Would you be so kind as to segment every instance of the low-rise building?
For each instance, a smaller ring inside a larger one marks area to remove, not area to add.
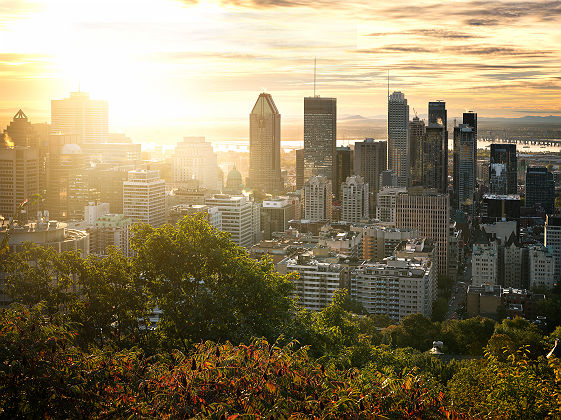
[[[528,247],[529,261],[529,282],[530,288],[539,287],[543,287],[548,290],[554,287],[558,280],[555,277],[555,260],[552,249],[539,244],[537,245],[531,245]]]
[[[130,239],[131,235],[130,228],[133,224],[133,220],[124,216],[123,214],[105,214],[97,219],[87,231],[90,236],[90,253],[101,256],[106,255],[106,250],[108,246],[114,246],[120,250],[127,257],[133,255],[130,245]]]

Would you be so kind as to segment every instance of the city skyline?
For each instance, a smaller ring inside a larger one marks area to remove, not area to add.
[[[559,114],[561,80],[557,74],[559,32],[555,20],[561,12],[560,2],[498,2],[491,5],[469,0],[442,5],[425,1],[375,8],[364,1],[323,3],[321,16],[302,2],[212,2],[204,1],[120,2],[117,7],[108,2],[0,2],[0,7],[0,71],[3,75],[0,88],[4,94],[0,106],[0,120],[4,125],[20,107],[35,122],[48,122],[50,99],[61,99],[79,88],[110,104],[110,131],[124,131],[141,141],[164,141],[187,134],[224,138],[247,117],[245,111],[253,105],[255,93],[264,90],[273,94],[286,122],[302,120],[302,97],[312,95],[314,60],[317,56],[317,93],[324,97],[338,97],[340,116],[384,117],[388,71],[392,90],[403,90],[412,106],[423,110],[425,102],[444,98],[451,117],[471,109],[486,117]],[[325,33],[320,43],[314,35]]]

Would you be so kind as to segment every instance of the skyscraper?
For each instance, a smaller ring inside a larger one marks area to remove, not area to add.
[[[377,192],[381,189],[380,180],[380,174],[387,168],[387,142],[383,141],[375,141],[371,138],[368,138],[363,141],[355,143],[354,156],[354,173],[361,176],[368,185],[370,198],[369,200],[370,214],[374,214],[375,205]]]
[[[554,256],[555,262],[555,275],[557,279],[561,279],[561,215],[547,215],[546,220],[544,232],[544,245],[552,250]]]
[[[426,188],[432,188],[441,193],[446,193],[448,185],[447,160],[447,134],[443,125],[436,123],[429,123],[426,129],[422,144],[422,185]]]
[[[60,100],[51,100],[51,133],[55,134],[74,135],[78,137],[78,144],[85,143],[103,143],[107,142],[108,134],[108,105],[106,101],[96,100],[91,100],[88,93],[83,92],[71,92],[70,97]]]
[[[554,213],[555,188],[553,174],[544,167],[532,167],[528,166],[526,173],[526,187],[525,206],[532,208],[540,204],[547,213]]]
[[[7,219],[15,216],[22,203],[32,203],[32,195],[39,193],[39,149],[22,146],[17,146],[12,148],[4,148],[0,147],[0,215]],[[34,217],[35,206],[27,205],[26,211],[28,216]]]
[[[198,182],[198,187],[219,191],[222,187],[219,177],[219,171],[216,152],[215,153],[211,144],[205,141],[205,137],[184,137],[182,142],[177,143],[172,161],[173,181],[177,184],[188,184],[194,181]]]
[[[388,153],[387,166],[397,174],[398,182],[398,186],[406,188],[409,184],[409,174],[410,170],[409,155],[409,107],[403,93],[399,92],[393,92],[388,99]]]
[[[422,160],[423,156],[422,149],[423,142],[426,128],[424,120],[420,120],[416,115],[410,123],[410,157],[411,179],[410,186],[421,186],[423,181],[422,176],[422,169],[423,165]]]
[[[297,149],[295,153],[296,155],[296,189],[302,189],[302,188],[304,184],[304,149]]]
[[[352,175],[353,171],[353,150],[348,146],[346,147],[336,147],[335,174],[335,179],[333,188],[336,201],[337,200],[341,200],[341,189],[342,185],[348,177]]]
[[[336,149],[337,105],[336,98],[306,97],[304,100],[304,176],[305,182],[315,175],[325,176],[328,180],[333,181],[335,169],[334,169]]]
[[[478,129],[477,114],[473,111],[470,111],[463,113],[463,124],[470,126],[474,134],[474,173],[476,173],[477,161],[477,149]]]
[[[342,185],[342,220],[346,222],[353,223],[360,222],[361,219],[368,218],[369,214],[369,186],[361,176],[350,176]]]
[[[491,144],[490,151],[490,176],[493,169],[493,164],[504,164],[506,171],[506,191],[496,191],[490,190],[490,193],[495,194],[518,194],[517,179],[517,167],[516,144]]]
[[[126,217],[130,218],[135,222],[140,222],[149,224],[154,227],[159,227],[165,223],[165,181],[160,178],[159,170],[134,170],[128,172],[128,180],[123,182],[123,210]]]
[[[312,221],[316,221],[331,220],[332,212],[332,185],[330,180],[323,176],[313,176],[304,184],[304,203],[305,219]]]
[[[454,208],[473,215],[474,205],[475,177],[475,147],[474,149],[475,134],[471,126],[462,123],[459,127],[454,127],[454,158],[453,167],[454,173],[453,177],[454,187]]]
[[[9,136],[3,140],[7,143],[13,143],[13,146],[19,146],[23,147],[27,146],[38,149],[40,145],[40,137],[21,109],[15,114],[15,115],[10,123],[4,131],[4,136]],[[2,147],[1,143],[0,147]]]
[[[280,141],[281,129],[280,125],[281,117],[273,100],[271,95],[267,93],[261,93],[258,98],[249,116],[250,124],[249,140],[250,144],[249,176],[247,182],[247,187],[259,189],[265,192],[272,193],[277,193],[283,189],[280,168]]]

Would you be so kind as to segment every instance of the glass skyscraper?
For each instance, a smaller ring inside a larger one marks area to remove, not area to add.
[[[312,176],[325,176],[328,180],[333,181],[335,174],[336,136],[337,107],[336,98],[306,97],[304,99],[304,175],[305,181],[309,180]]]
[[[406,188],[409,184],[410,171],[409,152],[409,107],[403,93],[399,92],[393,92],[388,99],[388,157],[387,161],[388,169],[392,170],[396,173],[397,177],[398,186]]]

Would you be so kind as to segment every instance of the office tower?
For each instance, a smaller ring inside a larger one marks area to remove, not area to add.
[[[548,290],[554,287],[555,284],[559,282],[559,278],[555,276],[555,258],[551,249],[540,244],[533,244],[528,247],[529,259],[529,284],[530,288],[538,287],[542,287]]]
[[[108,136],[108,105],[106,101],[96,100],[91,100],[88,93],[82,92],[71,92],[69,98],[51,101],[51,133],[77,136],[79,144],[84,143],[103,143],[107,142]]]
[[[447,113],[446,106],[444,101],[438,100],[439,101],[428,102],[428,124],[438,124],[443,126],[446,132],[447,130]]]
[[[520,213],[521,203],[519,195],[504,195],[484,194],[482,199],[481,216],[481,221],[484,223],[491,223],[503,220],[508,221],[516,221],[518,225],[520,218]]]
[[[119,143],[115,142],[107,142],[105,143],[85,143],[81,144],[81,147],[88,160],[95,162],[116,165],[136,164],[142,160],[142,145],[130,142]]]
[[[317,175],[326,177],[330,181],[334,181],[335,161],[336,147],[337,107],[336,98],[305,97],[304,100],[304,178],[306,182],[313,176]]]
[[[399,92],[393,92],[388,99],[388,150],[387,167],[396,173],[399,187],[407,187],[409,184],[409,174],[410,170],[409,155],[409,107],[403,93]]]
[[[225,194],[216,194],[211,197],[206,199],[206,205],[212,207],[216,207],[222,215],[222,230],[230,235],[230,240],[240,246],[248,249],[260,240],[260,208],[259,204],[253,202],[244,196],[233,196]]]
[[[87,163],[84,155],[79,145],[74,142],[78,141],[76,136],[56,135],[51,135],[49,139],[49,152],[47,158],[47,183],[46,206],[53,218],[60,220],[82,220],[84,207],[93,198],[86,179],[86,173]]]
[[[448,265],[448,246],[449,224],[450,207],[448,194],[440,194],[433,191],[409,191],[409,192],[398,193],[396,197],[396,228],[405,228],[418,230],[420,235],[434,241],[437,247],[438,263],[438,272],[442,275],[447,275]]]
[[[173,182],[176,184],[192,185],[194,181],[198,181],[197,187],[201,187],[216,191],[220,191],[222,186],[219,180],[219,170],[217,160],[217,156],[209,142],[206,142],[204,137],[184,137],[182,142],[177,143],[172,160]]]
[[[517,169],[516,144],[491,144],[490,151],[490,182],[493,169],[493,164],[504,164],[506,172],[505,174],[506,180],[506,190],[499,190],[495,191],[490,189],[491,194],[518,194],[517,179]]]
[[[263,239],[268,240],[272,239],[272,233],[277,232],[285,232],[289,227],[288,221],[295,219],[295,205],[292,199],[284,198],[276,198],[278,199],[265,200],[263,201],[260,215],[261,221],[261,229],[263,233]]]
[[[336,147],[335,174],[335,179],[333,187],[335,199],[339,202],[341,199],[341,187],[347,178],[353,174],[353,152],[350,147]]]
[[[528,166],[526,172],[526,186],[525,207],[533,208],[537,205],[540,205],[544,209],[546,213],[554,213],[555,188],[553,174],[544,167],[532,167]]]
[[[561,215],[550,215],[552,214],[546,216],[546,219],[544,233],[544,245],[552,250],[555,260],[555,275],[557,279],[561,279]]]
[[[370,137],[361,142],[356,142],[354,146],[354,173],[363,177],[369,188],[370,199],[369,204],[370,214],[374,214],[376,195],[382,187],[380,183],[380,174],[387,169],[387,142],[383,141],[375,141]]]
[[[422,170],[423,166],[423,158],[422,147],[426,129],[424,120],[420,120],[416,115],[411,122],[410,120],[410,150],[411,186],[423,186]]]
[[[124,256],[131,257],[133,253],[130,247],[130,239],[131,235],[130,228],[133,224],[133,220],[124,216],[123,214],[107,214],[98,218],[87,231],[90,236],[90,253],[101,256],[107,255],[107,246],[113,246],[120,250]]]
[[[426,188],[435,189],[441,193],[446,193],[448,185],[447,161],[448,157],[447,148],[447,133],[443,125],[430,122],[426,129],[422,144],[422,185]]]
[[[304,184],[304,149],[297,149],[296,152],[296,189],[299,190],[303,188]]]
[[[396,173],[392,170],[385,170],[380,173],[379,182],[379,184],[380,190],[389,187],[393,187],[391,188],[397,187],[397,177]]]
[[[402,193],[404,193],[408,190],[405,188],[399,188],[395,187],[393,188],[384,188],[377,194],[376,217],[380,222],[388,224],[395,226],[396,220],[396,204],[397,196]]]
[[[4,146],[26,147],[27,146],[38,149],[40,146],[40,137],[21,109],[15,114],[15,115],[10,123],[4,131]],[[0,147],[2,147],[1,142]]]
[[[490,163],[489,170],[489,191],[491,194],[502,195],[507,195],[506,191],[508,190],[508,181],[506,165],[502,163]]]
[[[346,222],[353,223],[359,222],[363,219],[367,219],[369,216],[369,186],[361,176],[350,176],[342,185],[342,220]]]
[[[39,193],[39,149],[23,146],[17,146],[12,148],[0,148],[0,215],[7,219],[10,217],[28,219],[28,217],[34,218],[34,213],[38,207],[34,195]]]
[[[330,180],[323,176],[313,176],[304,185],[304,218],[311,221],[327,221],[331,220],[332,212],[332,185]]]
[[[249,116],[250,123],[249,142],[249,176],[247,182],[247,187],[261,190],[268,193],[277,193],[283,189],[280,165],[281,117],[273,100],[271,95],[267,93],[261,93],[258,98]]]
[[[409,315],[420,313],[428,317],[432,314],[432,303],[436,296],[437,280],[438,275],[436,265],[433,261],[435,248],[431,241],[424,239],[415,239],[404,244],[403,250],[396,250],[396,256],[387,257],[383,262],[365,262],[351,272],[351,296],[358,303],[370,314],[386,315],[393,319],[399,320]]]
[[[165,181],[160,178],[159,170],[133,170],[128,172],[128,180],[123,182],[123,211],[125,216],[132,219],[135,222],[147,223],[154,227],[159,227],[165,223]]]
[[[474,158],[474,173],[476,173],[477,163],[477,151],[478,129],[477,114],[473,111],[469,111],[464,113],[463,114],[463,123],[471,127],[474,134],[474,150],[473,154]]]
[[[128,172],[134,169],[134,165],[126,165],[124,166],[119,166],[97,170],[91,175],[92,180],[91,184],[99,193],[99,198],[101,202],[109,203],[110,213],[115,214],[123,214],[123,182],[128,179]]]
[[[473,215],[474,207],[475,177],[475,164],[474,145],[475,139],[473,130],[470,125],[462,124],[454,128],[454,142],[453,167],[454,173],[453,178],[454,186],[453,190],[454,194],[454,208]]]

